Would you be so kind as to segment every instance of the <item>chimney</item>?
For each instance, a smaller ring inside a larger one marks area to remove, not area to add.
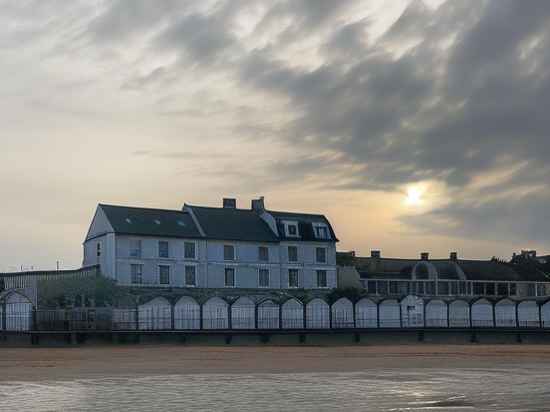
[[[429,253],[427,252],[422,252],[420,256],[421,260],[426,261],[430,260],[429,259]]]
[[[458,256],[457,252],[451,252],[450,255],[450,260],[452,261],[456,261],[458,260]]]
[[[260,213],[263,213],[265,210],[264,196],[262,196],[257,199],[252,199],[251,203],[251,207],[253,211]]]
[[[377,259],[381,258],[381,251],[379,250],[371,250],[371,258],[375,258]]]
[[[234,198],[223,198],[223,208],[228,209],[236,209],[236,199]]]

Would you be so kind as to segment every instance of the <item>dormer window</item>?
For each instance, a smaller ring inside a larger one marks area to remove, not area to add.
[[[330,236],[328,228],[325,224],[317,224],[313,224],[315,236],[318,239],[330,239]]]
[[[289,237],[299,237],[298,227],[298,223],[296,222],[284,222],[285,232],[286,236]]]

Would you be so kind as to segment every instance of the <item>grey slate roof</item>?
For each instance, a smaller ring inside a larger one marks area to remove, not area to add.
[[[181,211],[174,210],[154,209],[100,204],[99,206],[104,212],[116,233],[134,235],[187,238],[197,238],[201,237],[200,233],[189,213]]]
[[[280,241],[269,227],[266,222],[261,219],[258,214],[251,210],[245,209],[219,208],[187,205],[193,212],[205,234],[206,238],[223,240],[246,241],[269,242],[277,242]]]
[[[329,242],[337,242],[338,240],[330,223],[324,215],[299,213],[290,212],[272,211],[268,211],[275,219],[281,240],[287,240],[294,241],[299,240],[306,241]],[[332,239],[317,239],[314,234],[312,223],[323,223],[327,225]],[[287,238],[285,235],[283,220],[297,221],[300,238],[291,237]]]

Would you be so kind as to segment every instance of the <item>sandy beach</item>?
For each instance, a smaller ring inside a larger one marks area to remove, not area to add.
[[[490,368],[533,365],[550,367],[550,345],[429,345],[313,347],[309,346],[283,347],[270,346],[260,347],[215,347],[163,345],[141,345],[137,346],[110,346],[63,348],[0,348],[0,381],[16,381],[93,378],[100,376],[144,376],[178,374],[228,373],[233,374],[272,373],[358,372],[373,369],[441,368]]]

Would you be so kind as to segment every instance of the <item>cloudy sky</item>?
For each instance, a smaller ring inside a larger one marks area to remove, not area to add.
[[[66,268],[81,264],[81,244],[97,202],[180,209],[183,203],[220,205],[222,196],[237,196],[240,207],[248,207],[251,196],[265,195],[268,208],[317,212],[329,215],[341,240],[339,249],[354,249],[363,254],[380,247],[384,256],[414,256],[425,250],[440,258],[457,249],[464,258],[508,257],[514,250],[527,247],[550,253],[550,3],[546,0],[432,0],[428,1],[386,0],[152,0],[86,1],[0,0],[0,196],[0,271],[19,267],[52,268],[59,259]]]

